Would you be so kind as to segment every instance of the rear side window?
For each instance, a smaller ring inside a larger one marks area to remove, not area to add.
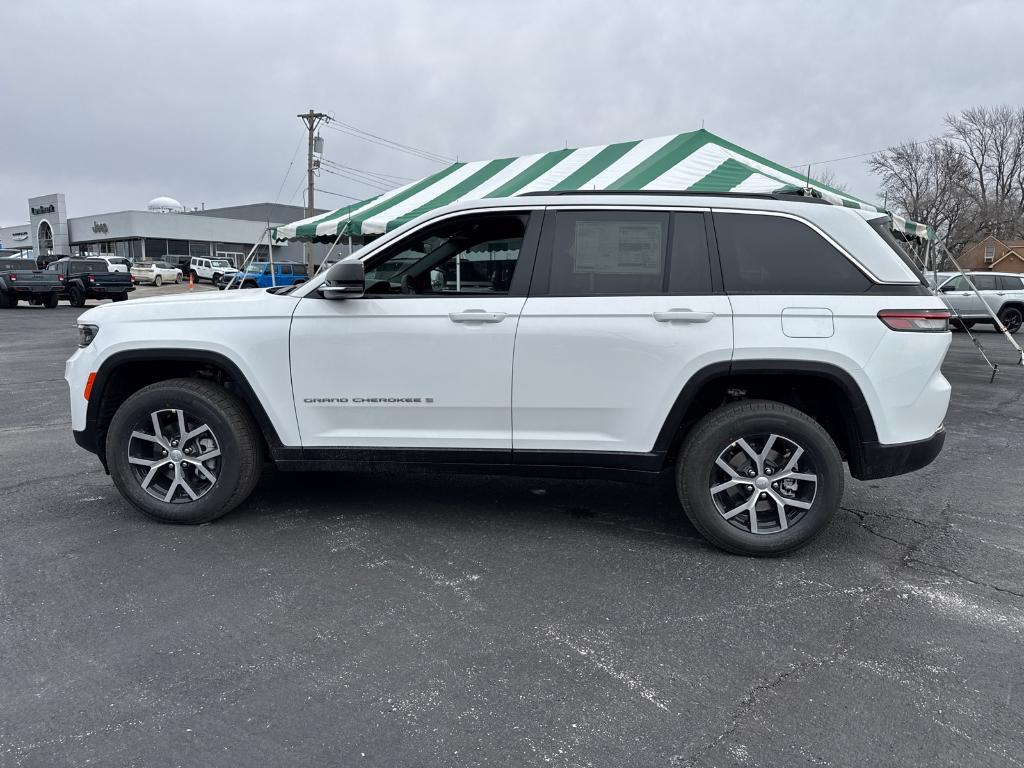
[[[1024,289],[1024,281],[1021,277],[1009,276],[1000,276],[1000,280],[1003,290],[1020,290]]]
[[[819,234],[802,222],[785,217],[770,215],[719,213],[713,214],[725,289],[729,293],[779,294],[840,294],[863,293],[873,284],[855,265]]]
[[[292,269],[290,264],[280,264],[280,274],[285,275],[292,275]]]
[[[549,292],[552,296],[648,295],[664,293],[667,270],[668,214],[658,212],[593,211],[563,211],[556,214]]]
[[[994,275],[974,275],[970,277],[978,291],[984,291],[988,290],[993,291],[999,289],[998,282],[998,277]]]

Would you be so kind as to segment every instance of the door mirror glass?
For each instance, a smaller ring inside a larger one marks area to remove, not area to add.
[[[940,291],[944,293],[948,293],[957,290],[956,285],[956,281],[951,281],[941,286]]]
[[[363,262],[357,260],[348,260],[339,262],[330,268],[327,273],[325,281],[319,290],[320,294],[326,298],[333,299],[342,299],[363,297],[365,290],[365,274]]]

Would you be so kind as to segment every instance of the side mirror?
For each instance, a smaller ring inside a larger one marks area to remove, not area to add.
[[[948,283],[940,287],[941,292],[945,293],[954,292],[955,288],[954,284]]]
[[[328,270],[325,281],[319,289],[319,293],[325,298],[332,299],[358,298],[363,296],[365,291],[365,272],[363,263],[358,260],[346,260],[337,263]]]

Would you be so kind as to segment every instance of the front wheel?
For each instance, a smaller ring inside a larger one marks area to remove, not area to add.
[[[1018,307],[1007,307],[999,315],[999,320],[1010,334],[1016,334],[1020,329],[1024,320],[1024,314]]]
[[[844,478],[842,459],[836,445],[823,427],[801,411],[774,401],[754,400],[731,403],[709,414],[694,426],[681,450],[676,469],[677,490],[684,510],[695,527],[716,546],[737,554],[767,556],[784,554],[805,545],[823,530],[838,508],[843,494]]]
[[[115,485],[125,498],[149,517],[166,523],[197,524],[212,521],[234,508],[247,498],[257,483],[263,459],[263,442],[251,414],[237,397],[221,386],[201,379],[171,379],[145,387],[128,398],[117,410],[111,422],[106,443],[106,458]]]

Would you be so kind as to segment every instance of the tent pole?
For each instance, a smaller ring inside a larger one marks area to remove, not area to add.
[[[1024,365],[1024,351],[1018,344],[1002,323],[992,308],[982,296],[971,279],[965,273],[957,261],[948,250],[945,245],[939,244],[948,258],[952,261],[960,275],[964,277],[973,292],[991,317],[997,330],[1001,332],[1018,354],[1018,365]]]
[[[274,267],[272,238],[270,224],[268,220],[267,230],[266,231],[268,243],[268,257],[270,266],[272,286],[276,288],[276,273]]]

